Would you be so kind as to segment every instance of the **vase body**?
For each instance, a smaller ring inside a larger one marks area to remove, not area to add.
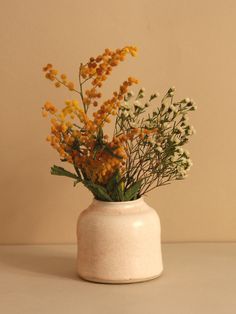
[[[104,283],[126,283],[150,280],[159,276],[163,270],[161,249],[160,226],[160,221],[156,211],[147,204],[142,197],[137,200],[126,202],[107,202],[99,201],[94,199],[90,206],[80,214],[77,226],[77,241],[78,245],[77,252],[77,267],[78,275],[85,280]]]

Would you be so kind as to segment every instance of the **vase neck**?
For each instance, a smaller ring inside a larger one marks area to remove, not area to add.
[[[103,212],[109,212],[109,213],[113,212],[119,214],[130,212],[137,212],[145,210],[149,207],[142,197],[138,199],[133,201],[115,202],[111,202],[101,201],[94,199],[89,207],[89,210],[93,210]]]

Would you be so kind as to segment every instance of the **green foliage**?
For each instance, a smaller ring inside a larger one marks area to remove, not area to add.
[[[112,199],[112,200],[117,201],[124,201],[124,184],[121,178],[121,176],[119,171],[118,168],[108,182],[106,186],[108,192]]]
[[[93,183],[93,182],[85,180],[83,180],[83,184],[91,191],[96,199],[103,201],[113,201],[112,199],[107,192],[107,191],[103,186],[96,184]]]
[[[177,102],[173,100],[175,89],[171,87],[152,113],[145,112],[152,101],[159,97],[156,93],[151,95],[147,101],[143,101],[145,89],[141,88],[136,96],[130,92],[126,94],[117,114],[113,136],[116,137],[126,135],[127,140],[123,143],[127,156],[122,168],[122,173],[118,168],[108,180],[106,176],[104,182],[100,183],[95,178],[93,183],[90,176],[87,173],[86,168],[89,164],[77,166],[74,162],[75,173],[71,173],[63,168],[54,165],[51,169],[51,175],[65,176],[74,179],[74,186],[81,182],[93,193],[94,197],[98,200],[112,202],[131,201],[139,198],[143,195],[157,187],[168,184],[174,180],[183,180],[187,175],[189,170],[192,165],[188,151],[183,149],[184,145],[195,132],[194,128],[188,122],[188,112],[196,110],[196,105],[191,99],[187,98]],[[123,160],[123,157],[116,154],[115,152],[119,147],[115,141],[112,146],[105,136],[101,126],[93,136],[94,144],[90,156],[100,162],[104,162],[101,158],[102,153],[106,153],[115,158]],[[80,157],[84,152],[78,139],[72,145],[73,151],[77,151]],[[133,137],[130,136],[135,129],[138,130]],[[65,158],[60,161],[67,161]]]
[[[72,178],[77,180],[80,178],[75,174],[70,172],[61,167],[54,165],[55,166],[51,167],[51,174],[53,175],[64,176]]]
[[[124,195],[124,201],[129,201],[137,199],[138,197],[141,186],[142,181],[140,181],[142,180],[138,181],[132,184],[126,191]]]
[[[116,147],[111,148],[104,140],[104,136],[102,128],[100,127],[96,137],[96,142],[93,151],[93,159],[96,159],[97,153],[100,152],[105,151],[113,157],[115,157],[119,159],[122,159],[122,157],[113,153],[114,150],[118,148]]]
[[[74,186],[81,182],[83,183],[85,187],[89,189],[97,200],[106,201],[130,201],[138,198],[140,196],[138,195],[141,185],[141,181],[133,183],[125,192],[124,183],[119,172],[118,168],[110,179],[105,187],[101,185],[93,183],[93,182],[87,179],[82,179],[78,172],[78,175],[77,175],[68,171],[61,167],[54,165],[51,169],[51,174],[53,175],[64,176],[75,179]]]

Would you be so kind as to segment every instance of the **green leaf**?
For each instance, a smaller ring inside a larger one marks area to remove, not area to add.
[[[112,199],[109,195],[107,191],[103,186],[99,185],[87,180],[83,180],[85,181],[82,181],[85,186],[92,192],[96,199],[103,201],[112,201]]]
[[[118,202],[119,201],[123,201],[125,200],[124,196],[124,192],[123,188],[122,184],[123,186],[123,181],[121,181],[117,187]]]
[[[136,199],[138,195],[139,191],[141,187],[141,181],[142,180],[138,181],[132,184],[126,191],[124,195],[124,200],[126,201],[130,201]]]
[[[97,134],[97,141],[102,143],[103,141],[103,131],[102,127],[100,127]]]
[[[106,187],[108,192],[111,193],[112,193],[112,192],[117,186],[120,180],[120,176],[119,169],[116,169],[116,170],[109,180],[108,181]]]
[[[81,173],[82,173],[84,179],[87,180],[88,180],[88,177],[85,171],[81,169]]]
[[[80,179],[77,175],[68,171],[61,167],[54,165],[55,166],[51,167],[51,174],[53,175],[64,176],[69,177],[74,179],[78,179],[76,180]]]
[[[93,151],[93,159],[96,159],[97,154],[99,151],[103,151],[104,149],[104,144],[103,139],[104,141],[103,131],[102,127],[100,127],[95,138],[96,140],[96,141]]]
[[[114,173],[113,175],[108,182],[106,187],[108,192],[110,195],[113,201],[123,201],[124,199],[124,195],[123,182],[120,175],[119,169],[117,169]]]
[[[96,156],[99,150],[101,149],[100,144],[98,144],[100,145],[96,144],[93,150],[93,159],[96,159]]]

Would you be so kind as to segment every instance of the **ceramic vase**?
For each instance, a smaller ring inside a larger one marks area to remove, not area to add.
[[[127,283],[144,281],[156,278],[162,273],[163,269],[161,247],[161,238],[160,221],[157,212],[146,203],[142,197],[136,200],[125,202],[105,202],[94,199],[89,207],[80,214],[77,225],[77,238],[78,244],[77,253],[77,271],[79,276],[84,279],[90,281],[104,283]]]

